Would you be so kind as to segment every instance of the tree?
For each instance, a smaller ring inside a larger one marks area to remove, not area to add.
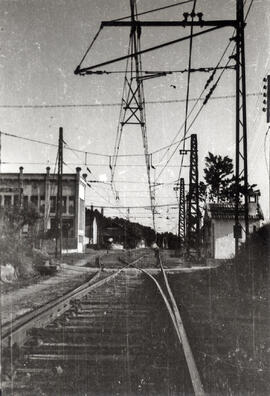
[[[207,157],[205,157],[205,162],[206,166],[204,169],[204,178],[206,183],[206,187],[208,187],[208,199],[213,202],[234,202],[236,195],[236,179],[233,173],[233,160],[227,156],[223,157],[219,155],[215,155],[209,152]],[[240,176],[239,181],[239,190],[240,196],[245,194],[244,183],[244,178]],[[253,185],[248,185],[248,193],[251,194],[256,186],[256,184],[251,184]],[[203,193],[203,182],[199,190]]]
[[[232,180],[233,168],[233,164],[232,159],[227,156],[223,157],[219,155],[214,155],[210,151],[205,159],[204,177],[205,181],[208,186],[209,201],[218,201],[216,202],[224,201],[228,199],[227,193],[231,186]]]

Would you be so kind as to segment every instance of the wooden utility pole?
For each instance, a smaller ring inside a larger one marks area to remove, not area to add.
[[[57,191],[56,214],[56,238],[55,253],[55,257],[61,259],[62,255],[62,192],[63,188],[62,184],[63,170],[63,129],[61,126],[59,129],[58,153],[58,164],[57,187]]]

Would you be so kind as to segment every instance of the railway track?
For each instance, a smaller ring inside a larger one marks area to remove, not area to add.
[[[160,276],[158,280],[141,268],[145,256],[141,256],[129,262],[108,276],[103,270],[86,284],[33,313],[31,317],[21,318],[19,323],[13,323],[13,329],[5,327],[2,337],[3,345],[10,345],[4,351],[4,382],[3,387],[4,395],[24,396],[49,395],[55,396],[100,395],[199,395],[204,394],[198,371],[196,367],[179,312],[170,289],[162,263],[160,263]]]

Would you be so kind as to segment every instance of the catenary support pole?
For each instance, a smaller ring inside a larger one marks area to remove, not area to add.
[[[56,238],[55,253],[55,257],[61,259],[62,255],[62,195],[63,187],[62,183],[63,173],[63,129],[61,126],[59,129],[58,156],[58,164],[57,187],[57,191],[56,214]]]
[[[189,183],[189,190],[187,202],[187,230],[186,235],[187,249],[187,254],[190,255],[190,250],[195,251],[198,256],[200,255],[199,240],[200,215],[199,204],[198,178],[198,154],[197,137],[196,133],[191,135],[190,158]]]
[[[236,52],[235,56],[236,64],[236,131],[235,176],[236,181],[235,202],[235,224],[234,228],[235,246],[235,254],[237,255],[239,248],[239,243],[242,236],[242,226],[240,222],[240,204],[241,192],[244,196],[244,231],[247,244],[249,237],[249,216],[248,209],[249,203],[248,180],[248,165],[247,142],[247,129],[246,106],[246,84],[245,61],[245,49],[244,30],[245,26],[244,17],[244,7],[243,0],[236,0],[237,15],[236,40]]]

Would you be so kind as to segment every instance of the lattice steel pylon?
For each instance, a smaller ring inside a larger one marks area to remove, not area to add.
[[[190,254],[190,250],[196,251],[199,256],[199,242],[200,220],[199,200],[198,177],[198,156],[197,137],[196,133],[191,135],[190,158],[189,181],[189,191],[187,199],[187,220],[186,225],[187,229],[186,238],[186,250],[188,255]]]
[[[151,182],[151,162],[148,149],[148,143],[146,125],[145,102],[143,82],[144,78],[151,78],[151,76],[146,77],[142,76],[142,68],[141,55],[138,53],[141,49],[140,43],[141,31],[141,27],[136,22],[137,9],[135,0],[130,0],[131,16],[131,25],[129,47],[129,54],[133,54],[131,58],[128,58],[127,62],[121,106],[120,115],[113,155],[111,163],[111,182],[113,187],[116,166],[121,139],[124,127],[127,125],[139,125],[141,128],[146,166],[149,189],[153,226],[155,231],[155,193],[154,188]]]
[[[180,178],[180,182],[179,201],[179,211],[178,230],[178,234],[180,247],[183,247],[185,238],[186,225],[185,212],[185,203],[186,205],[185,198],[185,185],[184,178]]]
[[[130,122],[132,117],[141,125],[145,148],[147,168],[153,218],[155,213],[154,204],[154,190],[150,182],[150,163],[147,144],[145,124],[144,100],[142,80],[147,77],[142,75],[141,68],[141,55],[156,50],[191,39],[191,34],[141,50],[140,43],[141,27],[147,27],[156,28],[161,27],[165,28],[170,27],[176,27],[178,32],[180,27],[186,28],[190,26],[202,29],[193,33],[192,38],[224,28],[233,27],[236,31],[236,52],[235,56],[236,64],[236,158],[235,175],[236,179],[235,220],[235,244],[237,253],[239,242],[239,230],[241,229],[239,219],[239,205],[240,189],[244,195],[245,199],[244,211],[245,215],[245,230],[247,237],[249,232],[248,205],[248,178],[247,155],[247,136],[246,113],[246,89],[244,35],[244,29],[245,25],[244,16],[244,7],[243,0],[235,0],[237,12],[236,18],[230,19],[204,20],[203,13],[183,13],[183,19],[169,20],[148,20],[138,21],[135,0],[130,0],[132,15],[130,21],[125,18],[116,19],[109,21],[103,21],[98,32],[74,72],[76,74],[85,75],[95,73],[103,73],[101,70],[97,71],[92,71],[99,67],[125,60],[130,58],[135,75],[135,80],[129,79],[128,83],[136,81],[135,88],[131,90],[131,96],[135,102],[135,109],[132,109],[131,102],[129,104],[128,109],[131,113]],[[131,31],[130,35],[132,48],[129,49],[129,54],[86,67],[81,67],[87,55],[91,49],[100,31],[105,27],[130,27]],[[211,88],[206,97],[208,101],[219,80],[219,78]],[[155,77],[162,75],[155,71]],[[240,184],[243,176],[244,186]],[[117,144],[116,150],[120,149]],[[113,159],[118,157],[114,155]],[[139,109],[139,117],[137,114]],[[129,84],[127,84],[129,90]]]
[[[245,62],[245,51],[244,30],[245,26],[244,17],[244,9],[243,0],[237,0],[237,17],[236,34],[235,38],[236,42],[236,51],[235,55],[236,65],[236,152],[235,171],[236,183],[235,206],[235,227],[234,231],[235,241],[235,253],[237,254],[239,247],[239,240],[241,237],[241,231],[242,227],[239,220],[240,190],[240,185],[242,178],[244,183],[242,191],[244,196],[244,231],[246,235],[246,239],[248,239],[249,231],[248,204],[248,166],[247,143],[247,131],[246,108],[246,85]]]
[[[62,209],[63,185],[62,181],[63,177],[63,129],[61,126],[59,129],[58,156],[58,167],[57,184],[57,188],[56,211],[55,221],[56,227],[56,234],[55,253],[55,257],[61,258],[62,256]]]

